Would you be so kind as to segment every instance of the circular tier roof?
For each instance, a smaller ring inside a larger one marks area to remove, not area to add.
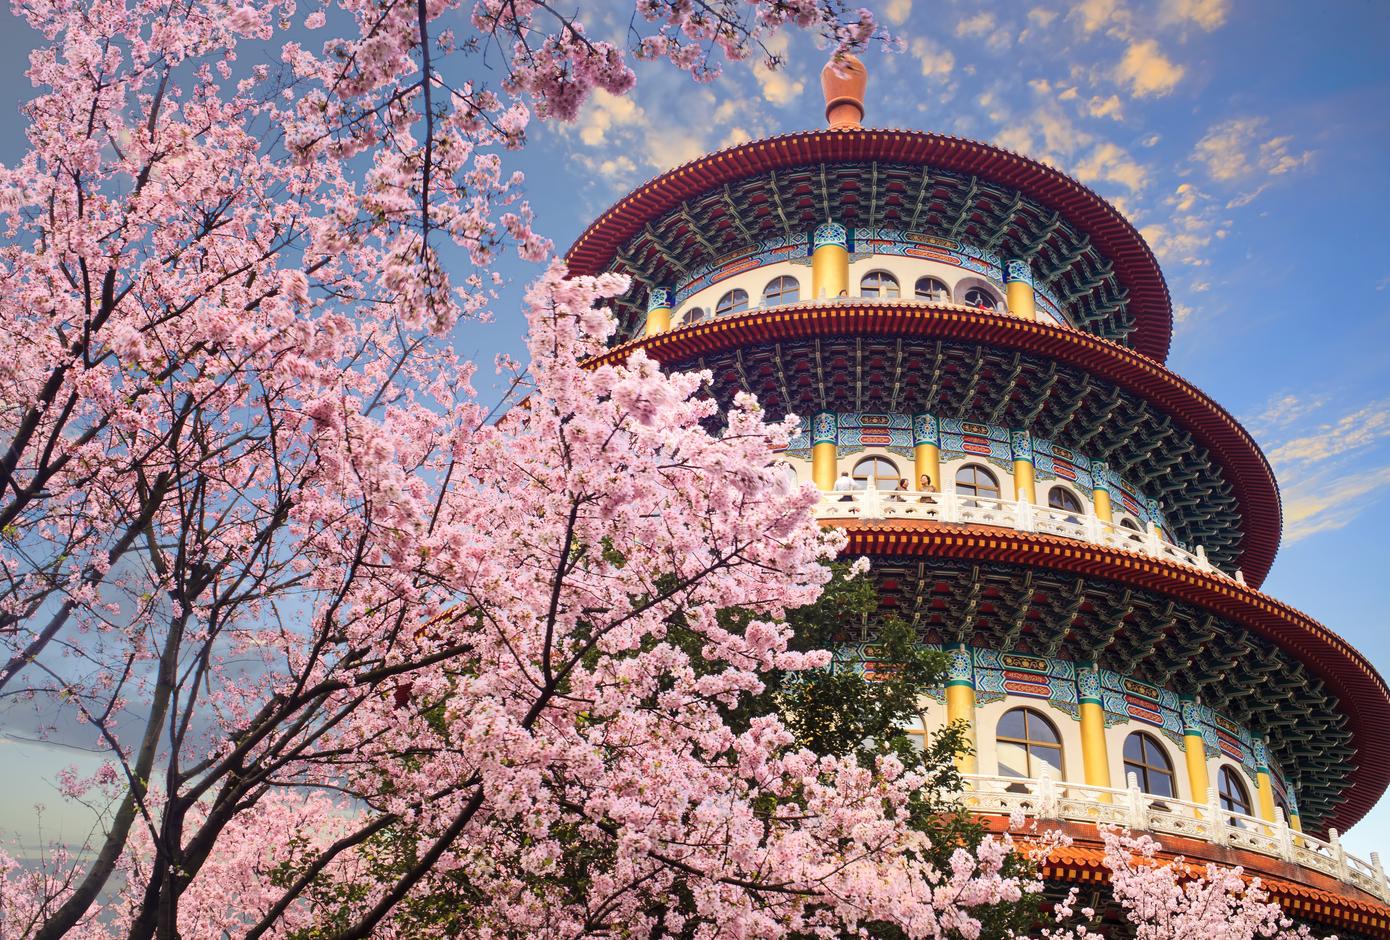
[[[895,558],[961,559],[971,562],[996,562],[1084,575],[1154,592],[1204,609],[1263,638],[1307,668],[1341,704],[1354,755],[1343,765],[1349,784],[1319,828],[1348,829],[1362,818],[1390,785],[1390,754],[1383,746],[1384,730],[1390,726],[1390,689],[1372,665],[1346,641],[1302,612],[1244,585],[1191,568],[1133,552],[1092,545],[1058,537],[978,526],[965,526],[922,521],[876,522],[846,520],[834,523],[848,533],[847,554]]]
[[[1239,553],[1233,560],[1256,587],[1264,580],[1278,549],[1282,520],[1278,489],[1268,462],[1251,437],[1229,413],[1192,385],[1150,358],[1106,340],[1065,327],[965,308],[912,301],[845,301],[796,304],[712,319],[625,344],[600,357],[600,361],[624,357],[639,347],[664,364],[693,363],[716,352],[814,337],[869,336],[918,337],[976,342],[993,347],[1030,353],[1085,371],[1139,398],[1173,419],[1208,453],[1232,488],[1243,529]]]
[[[913,131],[853,128],[801,132],[737,145],[697,159],[653,179],[623,198],[588,227],[566,254],[572,273],[595,275],[611,268],[630,241],[673,212],[682,211],[684,203],[705,194],[720,193],[738,231],[746,229],[733,200],[728,198],[728,185],[752,177],[772,175],[776,213],[788,224],[776,191],[775,174],[795,168],[855,163],[871,166],[876,179],[879,164],[929,167],[1003,187],[1056,214],[1081,236],[1080,250],[1099,252],[1124,299],[1133,330],[1128,339],[1134,349],[1160,362],[1167,358],[1172,332],[1172,308],[1167,286],[1152,251],[1134,227],[1111,205],[1088,188],[1052,167],[997,147],[953,136]],[[820,200],[807,208],[821,215],[832,210],[822,174]],[[691,234],[713,258],[722,249],[697,230]],[[867,182],[875,206],[879,205],[873,178]],[[1008,228],[1012,211],[1004,212],[1001,232]],[[974,207],[963,204],[961,219]]]
[[[1182,860],[1194,875],[1202,875],[1208,862],[1231,868],[1239,866],[1246,882],[1259,877],[1261,886],[1291,917],[1330,925],[1337,929],[1378,938],[1390,938],[1390,906],[1356,888],[1306,868],[1243,849],[1215,846],[1208,842],[1165,834],[1157,857],[1165,861]],[[1040,864],[1040,874],[1052,881],[1087,884],[1109,883],[1111,875],[1096,827],[1089,823],[1065,822],[1051,825],[1071,837],[1071,844],[1053,849]],[[1010,831],[1006,817],[987,817],[985,823],[992,832]]]

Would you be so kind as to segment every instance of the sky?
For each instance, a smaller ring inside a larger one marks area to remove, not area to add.
[[[902,42],[900,52],[870,51],[866,125],[939,131],[987,141],[1051,163],[1095,189],[1127,215],[1152,246],[1165,270],[1177,318],[1169,367],[1214,397],[1245,424],[1269,456],[1281,485],[1285,538],[1264,591],[1311,614],[1360,649],[1384,673],[1390,673],[1386,531],[1390,530],[1390,130],[1389,3],[1349,2],[1313,5],[1282,0],[1087,0],[1081,3],[870,1],[869,5]],[[825,54],[808,35],[779,37],[769,49],[786,60],[777,72],[755,62],[731,64],[717,80],[700,86],[668,69],[643,66],[631,97],[597,96],[569,126],[536,127],[514,166],[523,170],[539,227],[563,250],[607,206],[650,177],[713,149],[763,136],[824,125],[818,75]],[[27,840],[36,837],[33,803],[58,804],[51,776],[84,755],[5,736],[0,728],[0,787],[11,814],[22,807]],[[16,107],[32,92],[22,70],[32,35],[11,19],[0,36],[0,160],[11,163],[23,150]],[[519,292],[534,270],[516,263],[494,322],[459,336],[460,351],[483,358],[520,350]],[[1344,840],[1351,852],[1390,854],[1390,799],[1384,799]],[[590,34],[624,42],[631,5],[583,3]],[[50,822],[44,832],[80,837],[81,819]]]

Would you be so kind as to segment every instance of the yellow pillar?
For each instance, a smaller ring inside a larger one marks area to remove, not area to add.
[[[1289,818],[1289,825],[1296,831],[1301,833],[1303,831],[1301,825],[1301,818],[1297,813],[1291,812]]]
[[[1262,739],[1256,738],[1253,747],[1256,766],[1258,809],[1258,814],[1263,820],[1273,821],[1275,817],[1275,803],[1270,771],[1268,766],[1266,745]]]
[[[1027,261],[1011,260],[1005,264],[1005,278],[1007,306],[1010,313],[1015,316],[1026,319],[1036,319],[1035,289],[1030,267]]]
[[[1095,514],[1098,520],[1108,523],[1113,521],[1112,509],[1110,497],[1106,484],[1109,469],[1103,464],[1093,464],[1091,470],[1093,477],[1093,488],[1092,492]]]
[[[913,415],[914,469],[914,478],[911,484],[914,490],[921,489],[921,477],[926,474],[939,493],[944,490],[940,474],[939,424],[935,416],[923,413]]]
[[[1260,768],[1257,772],[1258,808],[1260,818],[1271,821],[1275,820],[1275,800],[1269,770]]]
[[[1034,478],[1033,452],[1030,434],[1026,431],[1014,430],[1010,435],[1013,464],[1015,499],[1033,504],[1037,503]]]
[[[977,768],[976,750],[977,746],[975,714],[976,698],[973,682],[973,668],[971,652],[967,644],[948,644],[945,649],[949,663],[945,691],[948,723],[965,722],[967,730],[966,734],[971,750],[959,753],[956,757],[956,765],[960,773],[968,774],[975,773]]]
[[[645,335],[650,336],[670,330],[671,309],[674,304],[674,294],[670,289],[659,287],[651,288],[649,296]]]
[[[1210,781],[1204,736],[1201,729],[1199,707],[1194,699],[1182,699],[1181,704],[1181,713],[1183,722],[1184,748],[1190,788],[1190,801],[1204,805],[1210,786]]]
[[[1093,664],[1079,664],[1077,673],[1078,683],[1084,777],[1086,785],[1106,787],[1111,785],[1109,760],[1105,736],[1105,724],[1099,673]]]
[[[940,492],[943,488],[940,476],[940,455],[939,446],[935,444],[917,444],[914,449],[914,489],[920,489],[921,478],[924,474],[929,477],[932,485]]]
[[[811,429],[812,445],[812,480],[821,491],[832,490],[836,481],[837,457],[837,418],[833,412],[818,412],[813,416]]]
[[[1015,460],[1013,464],[1014,471],[1015,495],[1017,500],[1033,503],[1037,502],[1036,497],[1033,466],[1031,462],[1026,460]]]
[[[847,231],[841,224],[828,222],[815,228],[812,243],[812,299],[828,298],[832,299],[847,293],[849,286],[849,264]]]

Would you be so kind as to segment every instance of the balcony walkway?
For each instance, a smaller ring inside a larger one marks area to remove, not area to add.
[[[1103,521],[1092,515],[1035,505],[1026,501],[998,499],[961,494],[867,489],[843,492],[828,491],[823,493],[816,511],[817,518],[826,521],[838,519],[872,520],[913,520],[991,526],[1063,537],[1101,546],[1142,553],[1154,558],[1190,566],[1206,573],[1245,583],[1242,572],[1228,573],[1211,564],[1201,545],[1191,552],[1162,538],[1152,526],[1145,532]]]
[[[1390,885],[1377,852],[1367,860],[1345,853],[1335,829],[1329,831],[1326,841],[1297,831],[1287,825],[1279,808],[1274,822],[1222,809],[1215,789],[1210,790],[1205,805],[1141,792],[1132,774],[1127,788],[1110,788],[1060,781],[1046,775],[1037,779],[963,774],[965,789],[959,800],[973,813],[1005,815],[1022,814],[1025,818],[1116,825],[1135,831],[1172,835],[1271,857],[1331,876],[1385,902],[1390,902]]]

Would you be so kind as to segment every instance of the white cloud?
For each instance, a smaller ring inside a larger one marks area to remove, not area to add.
[[[1328,397],[1324,395],[1305,398],[1295,394],[1284,394],[1270,400],[1262,413],[1248,422],[1250,430],[1257,435],[1271,434],[1288,427],[1321,409],[1328,401]]]
[[[687,92],[687,104],[696,111],[717,116],[711,124],[670,127],[659,121],[632,96],[614,96],[599,90],[588,101],[574,124],[565,127],[564,132],[575,145],[573,157],[610,191],[619,191],[629,187],[642,177],[667,170],[696,158],[714,149],[749,138],[748,121],[756,122],[759,116],[742,101],[716,103],[714,93],[704,88]]]
[[[1071,16],[1079,21],[1082,31],[1088,35],[1102,29],[1113,34],[1127,31],[1131,18],[1129,11],[1120,0],[1082,0],[1074,6]]]
[[[1320,462],[1368,447],[1390,436],[1390,401],[1377,401],[1333,421],[1321,423],[1313,433],[1285,441],[1267,453],[1271,461],[1277,464],[1291,464]]]
[[[761,87],[764,100],[780,107],[800,98],[805,88],[805,81],[794,78],[786,65],[790,41],[787,33],[783,31],[771,35],[765,42],[766,49],[770,56],[779,62],[775,69],[764,59],[754,64],[753,72]]]
[[[778,106],[783,106],[801,97],[805,87],[804,81],[790,79],[784,66],[773,70],[765,62],[759,62],[754,65],[754,73],[760,83],[764,99]]]
[[[1225,233],[1210,197],[1191,183],[1184,182],[1162,201],[1166,209],[1164,220],[1141,228],[1141,235],[1147,240],[1159,259],[1167,263],[1180,263],[1195,267],[1205,267],[1209,262],[1204,253],[1214,238],[1224,237]],[[1211,286],[1203,281],[1192,284],[1192,290],[1198,294]]]
[[[616,126],[642,124],[647,118],[631,96],[616,96],[598,88],[582,110],[576,125],[581,139],[588,147],[602,144],[611,130]]]
[[[993,14],[986,11],[959,21],[955,28],[955,34],[959,37],[986,36],[997,29],[997,24]]]
[[[1146,169],[1132,159],[1126,151],[1114,143],[1104,142],[1094,147],[1087,156],[1073,167],[1075,174],[1083,182],[1107,181],[1121,185],[1133,193],[1145,188],[1148,180]]]
[[[952,74],[955,64],[955,58],[951,50],[925,37],[920,37],[913,40],[910,46],[911,53],[918,61],[922,75],[934,80],[945,80]]]
[[[1160,10],[1160,20],[1166,23],[1176,23],[1182,25],[1191,24],[1210,32],[1224,24],[1229,13],[1229,0],[1164,0]]]
[[[955,36],[963,38],[982,38],[988,48],[997,52],[1008,48],[1012,41],[1009,31],[1000,26],[992,13],[985,11],[958,21],[955,27]]]
[[[1115,72],[1117,81],[1128,86],[1131,95],[1136,98],[1166,95],[1174,89],[1185,73],[1184,67],[1173,62],[1162,53],[1156,41],[1149,39],[1130,43]]]
[[[1275,435],[1277,442],[1267,453],[1282,486],[1287,541],[1291,542],[1345,526],[1364,510],[1367,501],[1390,487],[1390,460],[1382,446],[1390,437],[1390,400],[1377,400],[1329,420],[1307,421],[1327,407],[1328,396],[1283,394],[1271,400],[1262,413],[1251,421],[1252,428]]]
[[[1087,103],[1087,113],[1093,117],[1107,117],[1122,121],[1123,116],[1121,103],[1119,97],[1113,94],[1105,98],[1098,96],[1091,97]]]
[[[1268,187],[1270,180],[1294,171],[1310,163],[1314,155],[1312,151],[1296,151],[1291,135],[1274,135],[1260,141],[1267,133],[1265,119],[1257,117],[1241,117],[1227,120],[1212,126],[1194,148],[1193,159],[1214,182],[1225,184],[1254,183],[1254,187],[1237,195],[1227,203],[1227,208],[1237,208],[1249,204]]]
[[[911,0],[890,0],[883,6],[883,16],[892,24],[899,27],[905,24],[910,16],[913,4]]]
[[[1289,544],[1317,534],[1343,528],[1364,511],[1367,499],[1390,486],[1390,465],[1353,475],[1340,477],[1328,482],[1320,477],[1304,485],[1283,487],[1284,499],[1285,539]]]

